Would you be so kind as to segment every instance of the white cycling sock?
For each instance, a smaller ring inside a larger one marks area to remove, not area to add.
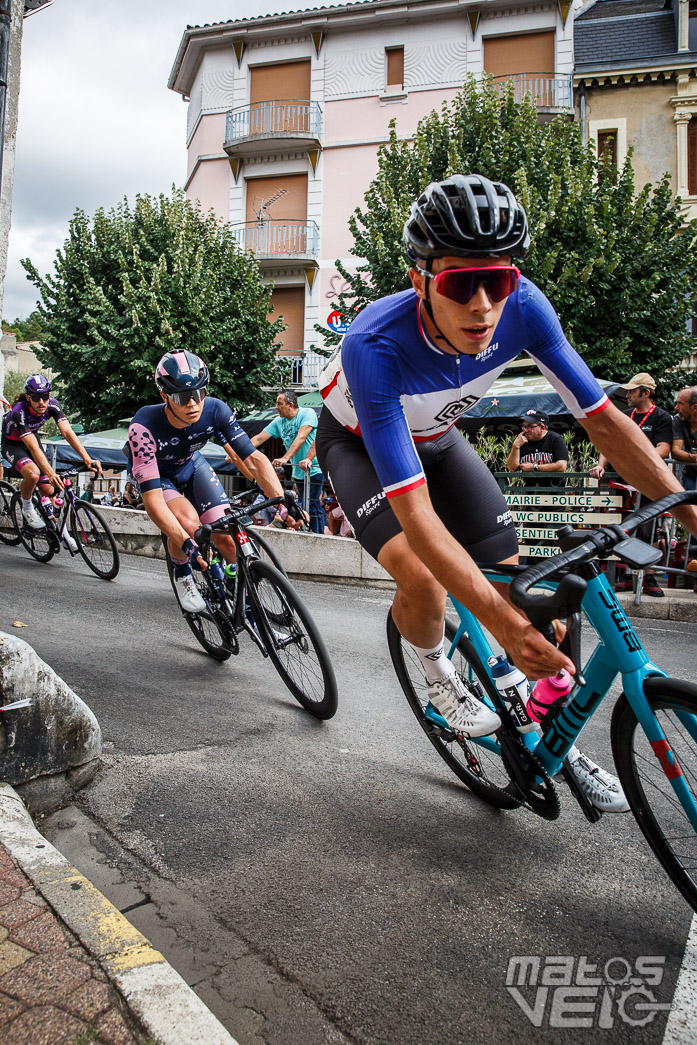
[[[23,511],[28,512],[32,507],[32,500],[30,499],[27,500],[22,497],[21,499]]]
[[[446,655],[444,637],[438,645],[432,648],[422,648],[411,644],[423,667],[426,679],[429,684],[434,682],[438,679],[455,673],[455,668]]]

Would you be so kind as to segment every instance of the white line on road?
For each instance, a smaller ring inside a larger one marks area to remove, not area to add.
[[[685,951],[663,1039],[663,1045],[693,1045],[697,1038],[697,915],[692,921],[686,944]]]

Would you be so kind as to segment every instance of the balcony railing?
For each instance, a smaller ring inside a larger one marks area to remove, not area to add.
[[[299,100],[261,102],[229,111],[226,116],[226,146],[233,146],[242,140],[253,138],[284,138],[288,137],[319,141],[322,133],[322,112],[318,102]]]
[[[316,259],[319,252],[319,226],[313,221],[298,221],[291,219],[270,219],[264,222],[252,222],[233,224],[232,231],[241,247],[245,250],[252,251],[258,258],[267,259],[283,258]]]
[[[494,78],[494,84],[499,90],[502,95],[508,83],[512,83],[515,103],[522,103],[529,93],[538,109],[573,110],[573,91],[571,74],[560,74],[554,75],[539,73],[524,73],[498,77]]]

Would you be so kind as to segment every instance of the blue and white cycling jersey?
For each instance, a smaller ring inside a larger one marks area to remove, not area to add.
[[[437,439],[484,396],[495,379],[522,350],[528,352],[576,418],[588,417],[605,409],[610,401],[585,363],[567,341],[555,312],[545,295],[529,280],[522,276],[517,289],[507,300],[490,345],[477,355],[452,355],[435,346],[422,325],[418,297],[412,289],[373,302],[358,315],[319,378],[319,387],[325,406],[343,426],[362,438],[388,498],[424,484],[426,480],[413,442]]]

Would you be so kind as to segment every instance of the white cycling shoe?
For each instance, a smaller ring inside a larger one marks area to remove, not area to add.
[[[61,540],[64,545],[66,549],[73,553],[77,553],[78,549],[78,545],[74,539],[66,530],[61,536]]]
[[[174,578],[178,600],[182,609],[186,612],[195,613],[205,612],[207,608],[206,604],[197,587],[191,573],[186,574],[186,575]]]
[[[567,758],[569,767],[576,781],[592,805],[603,812],[624,812],[629,811],[630,807],[618,779],[605,771],[584,754],[574,745],[570,750]]]
[[[29,509],[22,508],[22,513],[24,520],[28,527],[34,530],[44,529],[46,524],[33,503]]]
[[[445,720],[452,731],[467,737],[477,737],[489,735],[497,730],[502,725],[498,714],[472,696],[456,673],[438,679],[429,685],[428,694],[431,703]]]

